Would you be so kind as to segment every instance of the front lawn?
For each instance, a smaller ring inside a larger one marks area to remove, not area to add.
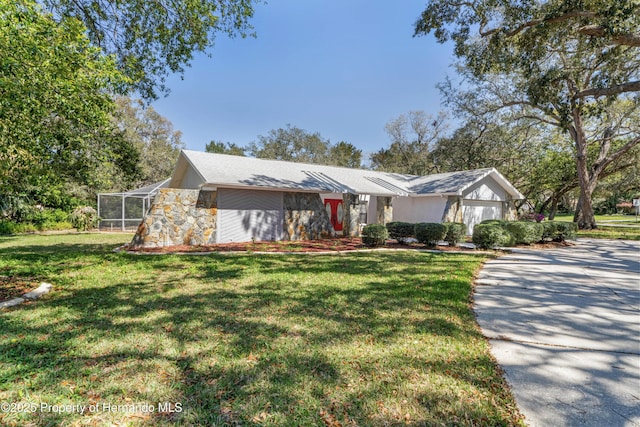
[[[72,235],[0,237],[0,275],[13,278],[26,277],[52,282],[54,289],[42,299],[0,312],[0,425],[265,425],[291,426],[482,425],[519,425],[521,418],[476,323],[470,306],[471,282],[486,256],[408,252],[353,253],[340,255],[129,255],[110,251],[131,237],[124,235],[79,234]]]

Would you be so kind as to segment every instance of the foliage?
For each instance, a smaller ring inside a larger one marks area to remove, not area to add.
[[[362,152],[351,144],[341,142],[333,146],[329,140],[325,140],[318,132],[312,134],[303,129],[288,124],[285,129],[281,128],[275,130],[271,130],[267,136],[258,135],[258,141],[251,143],[247,149],[250,155],[260,158],[306,163],[352,167],[359,166]]]
[[[158,113],[150,106],[145,106],[141,100],[136,100],[126,97],[117,97],[116,102],[117,108],[114,115],[115,122],[126,140],[136,148],[139,157],[138,166],[138,175],[133,186],[137,188],[162,181],[171,176],[179,155],[180,150],[185,147],[181,139],[181,132],[174,131],[172,123]],[[124,190],[123,185],[121,184],[119,190]]]
[[[545,215],[540,213],[536,213],[532,212],[533,213],[528,213],[520,215],[519,218],[520,221],[541,222],[545,219]]]
[[[74,227],[79,231],[87,231],[96,228],[99,222],[99,218],[96,211],[93,207],[87,206],[77,207],[71,214],[70,219]]]
[[[508,246],[512,246],[515,244],[515,240],[512,234],[502,225],[498,223],[482,223],[475,226],[472,235],[472,241],[477,247],[485,249],[491,249],[497,247]]]
[[[341,141],[334,145],[330,145],[329,150],[327,164],[332,165],[351,168],[362,168],[362,151],[358,149],[353,145],[344,141]]]
[[[445,224],[437,223],[416,223],[415,226],[415,236],[418,241],[419,242],[424,244],[428,247],[434,247],[441,241],[445,239],[447,232],[447,227]]]
[[[441,114],[434,118],[422,111],[412,111],[405,115],[402,115],[386,124],[385,129],[391,139],[390,147],[382,149],[370,156],[372,168],[378,170],[417,175],[425,175],[435,172],[436,168],[431,157],[431,152],[435,143],[445,129],[445,115]]]
[[[448,222],[443,224],[447,227],[447,231],[444,240],[448,242],[450,246],[454,246],[464,240],[466,236],[467,226],[463,223]]]
[[[504,227],[514,238],[516,244],[529,244],[538,242],[542,240],[544,229],[543,225],[537,222],[523,221],[512,221],[506,223]]]
[[[220,141],[216,141],[212,140],[205,146],[205,151],[210,153],[225,154],[240,156],[245,156],[245,148],[241,147],[234,143],[229,142],[225,143]]]
[[[105,52],[114,55],[119,69],[129,78],[128,83],[142,96],[148,100],[156,99],[159,94],[169,92],[164,83],[170,73],[182,73],[197,53],[207,52],[213,45],[217,34],[223,34],[230,37],[252,35],[252,28],[248,22],[253,17],[255,0],[213,0],[193,1],[183,0],[168,2],[142,2],[134,0],[106,0],[102,1],[84,0],[42,0],[47,8],[63,19],[76,18],[84,23],[91,43]]]
[[[574,157],[580,196],[576,219],[581,228],[596,227],[591,198],[601,177],[640,143],[637,121],[630,118],[638,109],[638,93],[640,89],[640,37],[636,32],[640,24],[640,3],[634,0],[608,1],[569,1],[521,2],[482,0],[471,2],[451,2],[447,0],[431,0],[416,24],[415,35],[433,34],[441,42],[452,40],[455,44],[455,52],[462,62],[459,69],[467,79],[466,85],[476,86],[473,90],[484,98],[484,102],[466,104],[479,111],[490,114],[507,110],[518,119],[531,120],[559,129],[571,138],[574,148]]]
[[[395,221],[385,224],[388,231],[390,238],[395,239],[398,243],[402,244],[406,243],[408,239],[415,236],[415,224],[406,222]]]
[[[182,402],[182,413],[153,413],[138,418],[121,411],[44,413],[0,412],[0,425],[54,424],[63,425],[83,424],[147,426],[204,425],[338,425],[401,425],[448,425],[454,419],[475,425],[518,425],[520,417],[509,389],[477,325],[469,303],[474,275],[486,257],[477,255],[389,252],[346,254],[339,256],[278,255],[266,256],[136,256],[112,251],[132,237],[114,233],[0,238],[0,270],[54,284],[53,291],[34,304],[1,312],[0,357],[4,401],[29,402],[29,396],[59,404],[78,403],[87,391],[112,405],[153,402]]]
[[[384,246],[389,235],[387,229],[384,225],[378,224],[371,224],[364,226],[361,235],[363,244],[368,247],[375,247]]]
[[[75,18],[62,18],[58,21],[43,13],[38,5],[29,0],[0,0],[0,165],[0,186],[2,192],[35,204],[42,203],[42,199],[57,199],[62,204],[70,205],[66,200],[73,198],[71,190],[77,187],[102,187],[106,176],[102,171],[107,170],[127,176],[132,174],[135,167],[135,152],[112,124],[111,115],[114,105],[110,93],[127,80],[118,72],[113,58],[102,55],[98,49],[91,46],[85,34],[86,28]]]
[[[543,233],[542,240],[550,240],[558,242],[562,242],[566,240],[576,239],[578,229],[577,224],[572,222],[560,221],[547,221],[542,223],[544,227]]]

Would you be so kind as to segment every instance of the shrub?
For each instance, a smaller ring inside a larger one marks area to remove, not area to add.
[[[482,223],[475,226],[473,231],[472,240],[475,245],[480,248],[488,249],[500,246],[512,246],[515,240],[513,236],[509,231],[499,224],[491,223]]]
[[[444,239],[448,242],[450,246],[454,246],[458,243],[463,241],[466,235],[466,225],[463,223],[447,223],[443,224],[447,227],[446,235]]]
[[[491,219],[486,219],[488,220],[484,220],[479,224],[488,224],[499,225],[504,226],[508,221],[503,220]]]
[[[99,218],[95,209],[89,206],[75,208],[70,217],[71,222],[75,228],[79,231],[86,231],[94,228],[98,225]]]
[[[62,210],[58,209],[42,208],[42,209],[33,211],[30,215],[27,221],[31,222],[39,228],[46,229],[40,226],[46,223],[55,223],[67,221],[69,220],[69,214]]]
[[[543,238],[545,240],[551,240],[555,241],[560,242],[564,241],[568,239],[575,239],[577,235],[578,228],[576,224],[572,222],[552,221],[547,221],[542,223],[544,227]]]
[[[559,221],[555,223],[557,228],[555,235],[553,239],[555,241],[561,242],[567,240],[567,239],[571,240],[576,239],[578,228],[577,224],[572,222],[563,222]]]
[[[378,224],[369,224],[364,227],[362,233],[362,240],[363,244],[369,247],[378,247],[384,245],[389,235],[387,229],[384,225]]]
[[[414,224],[412,223],[402,222],[397,221],[393,222],[389,222],[386,226],[390,238],[397,240],[398,243],[406,243],[408,238],[414,237]]]
[[[541,223],[525,221],[513,221],[505,224],[504,228],[513,235],[516,244],[529,244],[541,241],[543,237],[544,227]]]
[[[543,227],[543,231],[542,240],[553,240],[555,237],[557,233],[557,226],[558,222],[556,221],[546,221],[542,223]]]
[[[415,225],[415,237],[419,242],[424,244],[429,247],[435,247],[439,241],[444,240],[447,233],[447,227],[445,224],[437,223],[419,223]]]

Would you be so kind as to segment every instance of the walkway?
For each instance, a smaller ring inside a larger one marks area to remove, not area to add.
[[[476,283],[475,308],[480,326],[492,344],[492,352],[503,369],[528,426],[640,426],[640,242],[581,239],[576,246],[553,250],[520,250],[486,263]]]

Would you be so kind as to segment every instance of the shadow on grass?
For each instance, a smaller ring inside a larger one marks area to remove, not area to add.
[[[163,403],[181,402],[182,413],[150,413],[128,421],[145,425],[333,425],[341,424],[376,425],[422,425],[451,416],[480,425],[508,424],[515,418],[496,407],[457,403],[454,394],[440,396],[402,388],[429,373],[479,390],[501,402],[505,392],[484,347],[461,350],[457,347],[483,342],[468,306],[471,273],[481,258],[408,253],[331,256],[183,256],[144,257],[111,253],[112,246],[102,244],[41,246],[34,245],[0,250],[11,270],[32,274],[42,270],[51,281],[64,284],[64,292],[55,292],[39,303],[0,313],[0,390],[7,401],[23,394],[81,404],[94,401]],[[76,419],[79,414],[36,413],[38,425],[56,425]],[[401,401],[413,400],[413,419],[395,410],[383,411],[379,402]],[[8,425],[34,420],[26,416],[1,420]],[[422,352],[430,352],[430,347],[443,347],[428,359]],[[416,350],[406,346],[415,341]]]

